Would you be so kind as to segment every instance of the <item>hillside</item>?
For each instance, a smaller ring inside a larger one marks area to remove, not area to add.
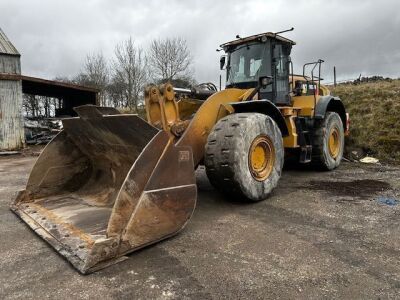
[[[362,155],[370,155],[378,158],[383,161],[391,163],[400,163],[400,80],[391,80],[389,81],[366,82],[357,84],[340,84],[335,88],[331,87],[332,93],[338,96],[344,101],[347,110],[350,114],[351,124],[350,126],[351,130],[350,135],[347,139],[347,155],[355,150]]]

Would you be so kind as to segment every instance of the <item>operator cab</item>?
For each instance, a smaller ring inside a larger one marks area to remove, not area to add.
[[[290,105],[289,68],[291,62],[290,57],[291,49],[295,42],[273,33],[269,32],[242,38],[223,44],[220,47],[227,53],[226,72],[226,88],[253,88],[258,85],[260,77],[268,76],[273,78],[273,82],[265,88],[260,88],[260,99],[267,99],[278,105]],[[225,62],[225,56],[221,58],[221,69],[223,69]]]

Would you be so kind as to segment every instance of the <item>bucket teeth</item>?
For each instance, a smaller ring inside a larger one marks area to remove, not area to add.
[[[32,170],[25,190],[19,193],[11,208],[23,221],[67,259],[82,273],[89,273],[121,260],[125,254],[174,235],[184,227],[193,212],[196,201],[196,187],[191,147],[178,147],[173,144],[168,134],[153,127],[135,115],[124,115],[113,109],[85,106],[76,108],[79,117],[63,120],[64,130],[49,143],[43,151]]]

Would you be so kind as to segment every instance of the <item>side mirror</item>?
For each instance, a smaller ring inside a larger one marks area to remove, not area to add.
[[[220,70],[224,70],[225,68],[226,60],[226,56],[224,55],[220,57]]]
[[[271,76],[261,76],[263,77],[259,77],[259,84],[262,89],[264,89],[269,85],[273,83],[273,77]]]

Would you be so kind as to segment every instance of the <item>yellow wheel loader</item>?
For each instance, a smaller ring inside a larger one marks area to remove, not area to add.
[[[226,89],[221,91],[207,90],[190,92],[183,97],[176,97],[183,92],[169,84],[148,86],[145,91],[147,122],[135,115],[123,114],[112,108],[92,106],[75,107],[78,116],[63,120],[63,130],[43,150],[32,170],[25,190],[20,192],[11,207],[33,230],[50,244],[82,273],[89,273],[123,259],[126,254],[174,235],[182,229],[190,218],[196,205],[197,192],[195,170],[199,164],[204,164],[211,184],[228,195],[246,201],[265,200],[278,183],[286,155],[295,156],[300,163],[310,163],[321,169],[330,170],[339,166],[343,154],[344,136],[348,129],[348,117],[340,99],[332,96],[327,88],[320,84],[320,74],[314,75],[316,68],[320,69],[321,61],[305,65],[301,76],[292,75],[290,53],[294,42],[275,33],[264,33],[234,40],[220,46],[227,54],[221,58],[221,68],[226,67]],[[311,76],[306,76],[305,70],[311,70]]]

